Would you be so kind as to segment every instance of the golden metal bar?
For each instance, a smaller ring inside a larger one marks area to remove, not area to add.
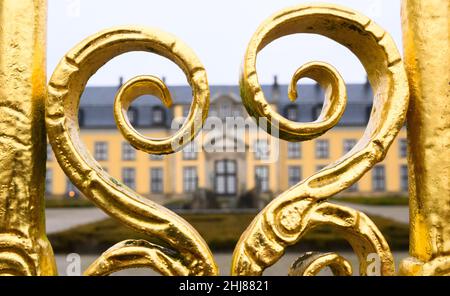
[[[46,94],[46,16],[47,4],[46,0],[1,0],[0,5],[0,165],[1,169],[0,176],[0,274],[11,275],[48,275],[57,274],[52,250],[45,233],[44,193],[46,158],[46,140],[44,120],[44,105]]]
[[[401,273],[411,275],[427,275],[450,274],[450,158],[448,153],[450,145],[450,40],[449,36],[450,20],[449,16],[450,4],[449,0],[403,0],[402,13],[405,60],[411,92],[411,98],[408,119],[409,166],[410,182],[409,192],[410,196],[410,253],[411,257],[403,262],[401,268]]]

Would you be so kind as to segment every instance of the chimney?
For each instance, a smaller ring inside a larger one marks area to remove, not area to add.
[[[364,85],[366,89],[369,89],[370,87],[370,82],[368,76],[366,76],[365,84]]]
[[[272,100],[277,101],[280,99],[280,89],[278,81],[278,76],[276,75],[275,74],[273,78],[272,93]]]
[[[316,81],[314,85],[316,90],[317,91],[321,90],[321,85],[317,82]]]
[[[119,83],[118,88],[122,87],[123,86],[124,80],[123,76],[120,76],[119,79]]]
[[[273,80],[273,87],[274,89],[278,89],[279,88],[278,77],[277,75],[274,75]]]

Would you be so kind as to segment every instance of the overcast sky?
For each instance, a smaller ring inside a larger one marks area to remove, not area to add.
[[[113,26],[124,25],[139,25],[158,28],[176,35],[193,49],[206,68],[210,84],[237,84],[240,65],[248,42],[260,23],[272,14],[286,7],[312,1],[294,0],[214,0],[67,0],[48,0],[49,6],[48,33],[48,72],[50,76],[60,59],[76,44],[97,31]],[[272,83],[274,75],[278,75],[280,83],[288,83],[295,70],[304,63],[315,60],[327,61],[335,66],[349,83],[365,81],[366,74],[359,62],[348,50],[328,39],[314,35],[296,34],[276,40],[263,50],[258,57],[258,74],[261,83]],[[180,69],[165,58],[146,53],[129,53],[116,58],[101,69],[90,81],[90,85],[117,85],[120,76],[129,79],[137,75],[148,74],[165,77],[169,85],[186,84],[186,79]],[[340,4],[361,12],[374,20],[391,34],[401,52],[400,0],[329,0],[325,2]]]

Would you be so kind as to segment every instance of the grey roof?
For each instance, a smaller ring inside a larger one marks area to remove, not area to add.
[[[113,104],[118,87],[87,87],[84,92],[80,104],[80,120],[82,128],[115,128],[113,113]],[[266,96],[270,102],[278,105],[279,112],[285,115],[287,108],[297,108],[299,116],[298,121],[306,122],[315,120],[317,112],[321,108],[323,100],[323,91],[316,85],[301,85],[298,90],[299,97],[293,104],[288,98],[287,93],[288,85],[279,85],[275,93],[273,85],[263,85],[262,88]],[[339,124],[342,126],[364,126],[367,122],[373,99],[372,92],[370,86],[366,84],[347,84],[348,102],[344,115]],[[165,119],[165,126],[170,126],[173,115],[172,110],[167,109],[155,98],[144,96],[133,103],[134,112],[137,112],[137,122],[133,123],[138,127],[152,127],[152,118],[151,113],[154,108],[162,108],[166,114]],[[190,105],[192,98],[192,92],[190,86],[169,86],[172,97],[175,104]],[[210,85],[211,99],[221,94],[227,95],[231,93],[239,97],[239,85]]]

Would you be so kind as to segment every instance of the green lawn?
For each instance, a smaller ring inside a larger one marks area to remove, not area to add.
[[[107,219],[96,223],[86,225],[73,229],[48,236],[56,253],[66,253],[70,252],[87,253],[95,253],[104,251],[116,243],[128,239],[145,239],[152,242],[161,243],[154,239],[143,234],[137,233],[123,226],[111,219]],[[182,215],[186,220],[195,227],[213,250],[229,251],[233,249],[240,236],[250,223],[255,215],[246,213],[247,214],[194,214]],[[320,227],[306,235],[297,247],[289,249],[298,251],[299,249],[306,250],[345,249],[350,247],[342,237],[329,227]],[[372,219],[377,225],[389,243],[391,249],[397,249],[406,250],[408,247],[408,226],[403,224],[379,217],[372,217]]]
[[[337,196],[330,199],[333,200],[357,204],[368,205],[391,206],[395,206],[399,205],[404,206],[408,206],[409,200],[407,196],[373,196],[369,197],[365,196]]]
[[[384,206],[399,205],[408,205],[408,197],[404,196],[375,196],[371,197],[363,196],[339,196],[329,199],[345,202],[367,205],[380,205]],[[80,207],[92,207],[93,205],[88,199],[84,198],[71,199],[66,197],[60,198],[46,198],[46,207],[49,208]],[[188,201],[184,199],[175,199],[166,203],[165,206],[171,208],[183,208],[183,205],[187,203]]]
[[[85,198],[74,198],[62,197],[60,198],[48,198],[45,200],[45,204],[46,208],[75,208],[92,207],[94,206],[92,202]]]

